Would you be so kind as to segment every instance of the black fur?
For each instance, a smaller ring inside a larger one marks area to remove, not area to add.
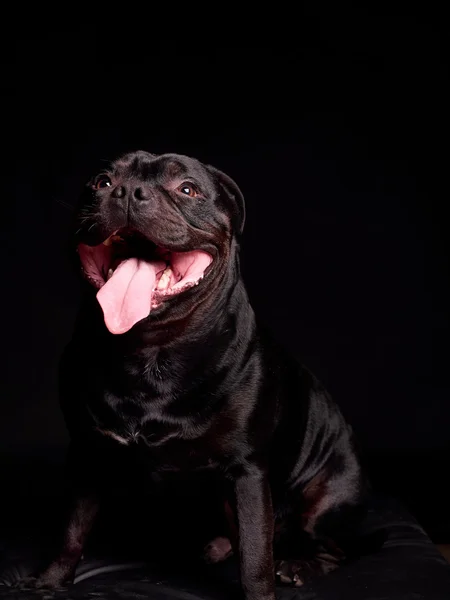
[[[72,575],[97,510],[97,488],[103,473],[110,473],[114,447],[139,445],[153,474],[171,471],[185,474],[200,469],[211,470],[231,483],[232,495],[227,499],[231,543],[239,553],[242,583],[247,600],[274,600],[275,571],[280,581],[299,586],[310,573],[325,573],[341,562],[363,512],[366,485],[356,454],[352,432],[331,398],[312,374],[283,351],[257,323],[239,271],[239,240],[246,215],[241,191],[228,176],[193,159],[177,155],[157,156],[139,151],[117,159],[107,171],[113,185],[97,190],[90,181],[77,219],[75,241],[96,245],[122,226],[135,227],[157,244],[174,251],[204,249],[214,256],[212,266],[199,285],[163,303],[124,335],[112,335],[105,327],[99,305],[89,284],[74,336],[64,356],[61,371],[61,403],[72,440],[70,466],[79,490],[62,553],[39,579],[39,585],[56,586]],[[200,192],[196,198],[179,196],[173,186],[185,180],[194,183]],[[112,431],[121,441],[104,434]]]

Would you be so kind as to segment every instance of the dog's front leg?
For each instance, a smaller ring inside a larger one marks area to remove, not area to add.
[[[34,585],[39,588],[57,588],[73,578],[76,567],[81,557],[85,542],[95,520],[99,504],[97,495],[93,493],[85,493],[75,496],[74,503],[68,521],[65,528],[62,547],[59,554],[38,578]]]
[[[275,600],[274,570],[273,563],[273,511],[269,483],[265,474],[258,472],[250,474],[246,474],[238,478],[235,484],[239,538],[241,580],[246,600]]]

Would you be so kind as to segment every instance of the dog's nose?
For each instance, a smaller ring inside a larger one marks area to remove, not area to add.
[[[129,185],[125,185],[117,186],[112,192],[112,197],[119,199],[123,198],[127,196],[132,200],[145,201],[149,199],[149,195],[144,188],[138,185],[131,184]]]
[[[140,201],[144,201],[148,200],[149,197],[145,189],[141,187],[137,186],[133,189],[132,194],[133,198]]]
[[[125,187],[123,186],[118,186],[113,189],[112,194],[111,192],[112,197],[119,199],[124,197],[126,193]]]

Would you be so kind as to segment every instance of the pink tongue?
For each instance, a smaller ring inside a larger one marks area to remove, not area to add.
[[[105,323],[110,332],[114,334],[121,334],[126,332],[130,329],[139,321],[147,317],[150,313],[152,297],[152,291],[154,287],[157,273],[164,268],[165,263],[150,263],[133,257],[122,262],[117,268],[112,276],[97,293],[97,298],[104,314]]]

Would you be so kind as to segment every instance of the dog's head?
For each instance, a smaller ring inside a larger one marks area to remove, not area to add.
[[[160,315],[175,303],[200,300],[222,281],[235,248],[234,240],[242,233],[245,216],[243,196],[235,183],[225,174],[192,158],[174,154],[155,155],[140,151],[122,156],[88,183],[76,221],[76,242],[83,273],[91,285],[98,290],[97,298],[102,308],[107,328],[114,334],[124,334],[138,322],[152,315]]]

